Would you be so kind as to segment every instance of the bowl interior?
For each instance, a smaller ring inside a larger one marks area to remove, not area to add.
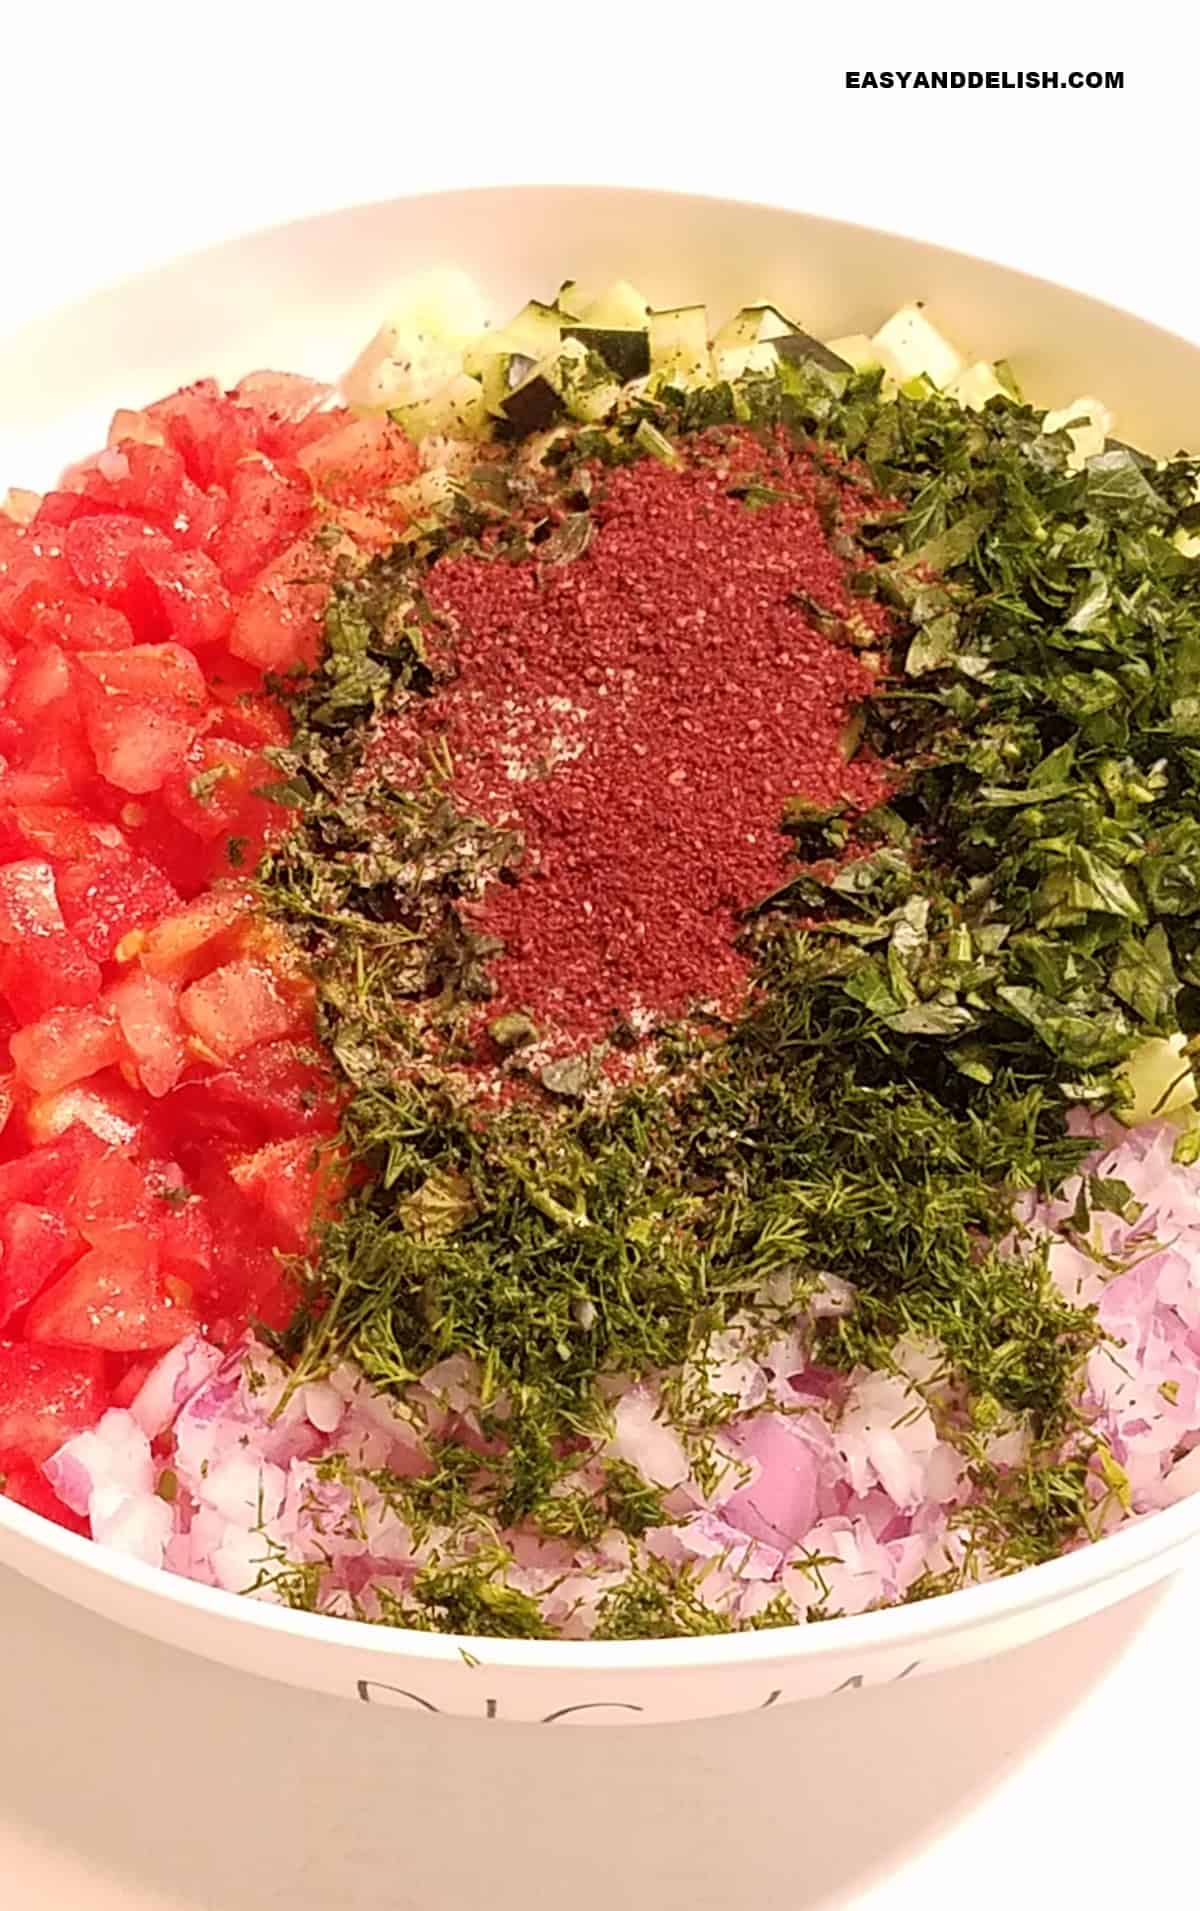
[[[0,344],[0,412],[5,422],[3,483],[46,487],[62,465],[102,442],[110,413],[208,373],[228,382],[262,366],[336,377],[382,320],[397,281],[420,266],[455,262],[478,276],[500,320],[531,295],[550,296],[567,276],[597,285],[617,276],[633,279],[660,306],[705,300],[718,318],[752,299],[771,297],[818,335],[873,330],[897,304],[917,298],[968,356],[1008,358],[1030,399],[1047,404],[1094,392],[1116,413],[1119,435],[1159,454],[1200,442],[1200,349],[1128,315],[1014,271],[914,242],[777,208],[603,188],[513,187],[370,205],[248,237],[93,296]],[[1169,1569],[1179,1547],[1200,1533],[1200,1496],[1092,1548],[1012,1580],[949,1596],[927,1607],[777,1634],[613,1648],[490,1643],[486,1661],[524,1679],[535,1669],[678,1671],[828,1660],[852,1664],[854,1653],[887,1652],[908,1640],[971,1635],[954,1656],[969,1656],[1051,1627],[1058,1611],[1096,1605]],[[336,1688],[344,1675],[322,1671],[333,1654],[366,1670],[410,1656],[471,1687],[456,1641],[304,1619],[156,1575],[64,1536],[0,1501],[0,1553],[46,1583],[115,1617],[234,1663],[250,1663],[275,1640],[276,1675]],[[743,1708],[723,1699],[671,1700],[671,1715]],[[234,1633],[260,1646],[229,1646]]]

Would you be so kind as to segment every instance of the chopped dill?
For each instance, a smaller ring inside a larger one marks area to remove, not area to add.
[[[728,1617],[702,1599],[702,1572],[675,1567],[651,1555],[644,1564],[630,1571],[621,1585],[601,1597],[594,1636],[599,1640],[663,1639],[680,1636],[728,1633],[733,1628]]]
[[[491,1555],[485,1552],[472,1559],[424,1567],[418,1571],[405,1595],[382,1588],[378,1594],[383,1622],[398,1627],[449,1632],[479,1637],[540,1638],[553,1636],[534,1597],[505,1584],[502,1575],[510,1560],[501,1548]]]

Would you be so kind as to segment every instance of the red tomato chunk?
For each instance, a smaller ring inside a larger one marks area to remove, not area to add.
[[[332,1075],[313,1045],[311,991],[254,919],[248,876],[287,814],[263,794],[274,775],[265,751],[288,741],[289,719],[263,679],[310,664],[318,655],[334,554],[316,530],[335,513],[342,548],[380,549],[403,521],[387,494],[417,470],[416,452],[392,422],[329,407],[329,389],[304,378],[264,371],[227,393],[209,379],[113,419],[107,449],[74,465],[22,526],[0,513],[0,1492],[76,1531],[86,1526],[55,1497],[40,1469],[49,1455],[113,1404],[129,1404],[159,1355],[190,1331],[232,1341],[252,1318],[284,1326],[295,1302],[284,1256],[304,1251],[341,1186],[329,1159],[339,1111]]]
[[[75,1433],[95,1423],[108,1405],[104,1363],[96,1352],[32,1347],[11,1341],[0,1341],[0,1464],[17,1457],[38,1464]]]
[[[230,963],[187,988],[180,999],[180,1013],[193,1035],[217,1060],[228,1061],[255,1044],[275,1040],[295,1030],[299,1020],[297,1006],[269,969],[247,958]]]

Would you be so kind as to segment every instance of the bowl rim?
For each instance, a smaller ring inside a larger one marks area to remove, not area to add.
[[[167,254],[133,272],[93,285],[76,297],[32,316],[10,332],[0,331],[0,352],[97,299],[118,295],[186,266],[200,266],[209,259],[256,240],[275,240],[339,220],[411,206],[456,201],[502,200],[507,197],[569,199],[660,201],[683,208],[719,208],[734,214],[759,214],[900,244],[910,252],[931,259],[965,261],[1016,282],[1057,294],[1199,354],[1200,341],[1078,287],[1025,269],[993,255],[945,245],[897,229],[815,212],[789,202],[688,191],[673,187],[616,185],[602,180],[568,182],[519,178],[469,186],[451,185],[369,199],[295,215],[261,227],[243,229],[181,254]]]
[[[1116,1531],[1043,1563],[912,1604],[880,1608],[824,1622],[654,1640],[525,1640],[414,1630],[308,1612],[216,1588],[131,1558],[66,1529],[0,1494],[0,1530],[82,1572],[168,1607],[330,1651],[353,1651],[386,1663],[407,1659],[437,1664],[476,1663],[497,1670],[585,1673],[694,1671],[899,1653],[929,1639],[959,1636],[1070,1600],[1088,1588],[1142,1569],[1200,1536],[1200,1491],[1166,1507],[1134,1518]],[[156,278],[261,238],[281,238],[354,216],[430,203],[518,198],[658,201],[679,207],[760,214],[901,244],[916,256],[972,263],[1020,284],[1042,287],[1198,354],[1200,343],[1105,300],[1000,260],[856,220],[839,219],[786,203],[646,186],[523,180],[477,186],[453,186],[356,202],[237,233],[98,286],[0,336],[0,351],[96,299],[135,290]],[[86,1603],[78,1593],[67,1593],[74,1604]]]
[[[64,1563],[136,1594],[215,1621],[334,1651],[352,1650],[387,1663],[408,1659],[437,1664],[472,1663],[491,1669],[583,1673],[686,1671],[873,1656],[910,1649],[931,1639],[956,1637],[1011,1620],[1032,1609],[1055,1606],[1093,1587],[1151,1564],[1200,1536],[1200,1492],[1135,1519],[1116,1531],[1047,1562],[912,1604],[884,1607],[823,1622],[653,1640],[531,1640],[416,1630],[298,1610],[208,1585],[125,1556],[0,1496],[0,1526]]]

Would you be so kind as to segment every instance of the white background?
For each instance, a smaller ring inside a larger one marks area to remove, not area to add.
[[[1192,1901],[1200,1570],[1096,1622],[988,1666],[755,1718],[641,1732],[559,1733],[429,1720],[300,1695],[193,1663],[80,1615],[0,1575],[0,1898],[7,1911],[245,1911],[257,1907],[522,1911],[542,1892],[571,1911],[622,1903],[634,1911],[734,1911],[767,1901],[788,1911],[1089,1906]],[[7,15],[0,30],[0,180],[3,226],[0,333],[99,285],[213,240],[295,215],[434,186],[541,180],[660,185],[770,200],[910,232],[1080,286],[1200,340],[1195,230],[1196,37],[1163,5],[849,6],[603,1],[428,8],[335,6],[60,4]],[[1123,68],[1123,93],[845,91],[847,67]]]

